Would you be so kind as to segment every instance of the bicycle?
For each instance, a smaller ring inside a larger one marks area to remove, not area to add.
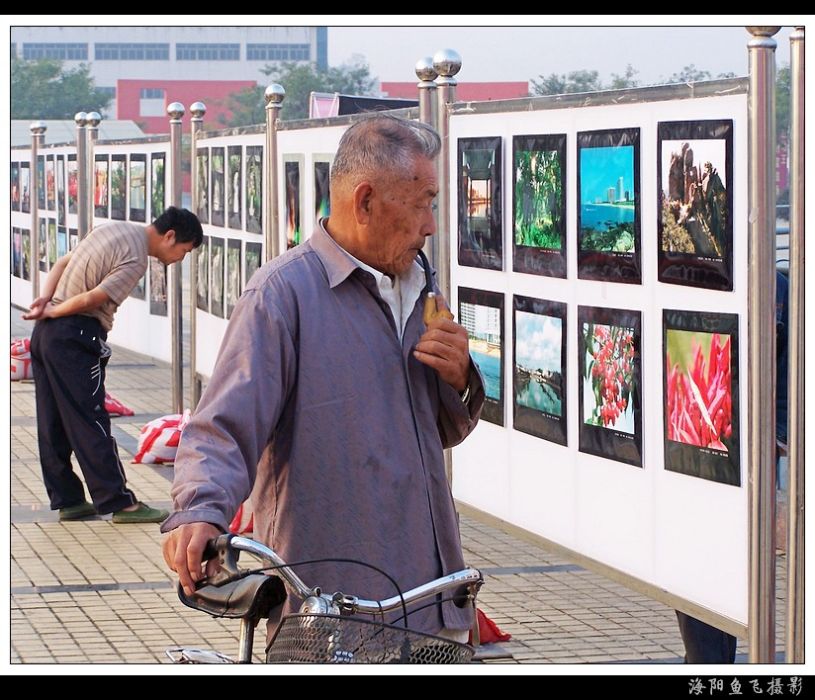
[[[238,655],[236,659],[215,651],[173,646],[165,651],[174,663],[195,664],[251,663],[255,628],[260,620],[269,616],[270,611],[286,599],[288,590],[303,600],[299,612],[282,618],[266,650],[266,663],[469,663],[478,644],[476,625],[472,646],[407,628],[407,606],[446,592],[454,592],[453,599],[460,607],[471,604],[475,615],[475,599],[484,579],[477,569],[467,568],[426,583],[383,600],[370,600],[338,592],[326,595],[319,587],[308,587],[292,569],[275,551],[249,538],[228,534],[210,541],[204,553],[204,560],[217,558],[221,568],[217,574],[199,583],[194,595],[188,597],[179,583],[178,594],[181,602],[194,609],[218,617],[241,619]],[[269,565],[256,569],[240,569],[237,562],[241,551],[253,554]],[[386,623],[381,620],[360,618],[355,615],[381,616],[401,608],[403,626]],[[279,576],[259,572],[273,569]]]

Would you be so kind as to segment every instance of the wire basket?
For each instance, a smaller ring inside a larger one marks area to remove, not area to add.
[[[292,614],[283,618],[267,649],[266,663],[399,664],[456,664],[469,663],[474,653],[473,647],[433,635],[412,631],[403,627],[363,619],[323,614]]]

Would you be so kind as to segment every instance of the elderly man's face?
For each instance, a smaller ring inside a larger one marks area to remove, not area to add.
[[[433,216],[433,206],[438,190],[437,178],[433,161],[422,157],[415,157],[409,176],[398,178],[386,178],[378,184],[373,203],[369,228],[370,236],[367,242],[367,250],[372,266],[387,274],[399,276],[407,271],[425,242],[425,238],[435,233],[435,224]]]

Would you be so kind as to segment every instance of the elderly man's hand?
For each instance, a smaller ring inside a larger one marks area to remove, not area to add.
[[[195,522],[182,525],[166,534],[163,541],[162,548],[164,559],[169,568],[178,574],[180,583],[188,596],[193,594],[195,590],[195,583],[203,578],[205,574],[202,564],[202,555],[208,541],[222,534],[220,530],[212,524],[203,522]],[[207,563],[206,575],[212,575],[217,572],[218,565],[214,560]]]
[[[427,328],[414,349],[414,356],[421,362],[435,369],[442,380],[449,384],[461,393],[467,385],[470,365],[469,344],[466,329],[443,315],[438,315],[427,324]],[[443,296],[436,296],[437,305],[449,310]]]

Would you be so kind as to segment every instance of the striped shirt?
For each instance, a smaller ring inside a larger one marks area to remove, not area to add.
[[[125,300],[146,271],[148,260],[146,230],[145,225],[126,222],[111,222],[96,227],[83,239],[72,253],[70,260],[60,279],[52,300],[56,304],[100,286],[110,298],[99,307],[81,314],[97,318],[105,330],[111,331],[114,314],[119,305]]]

